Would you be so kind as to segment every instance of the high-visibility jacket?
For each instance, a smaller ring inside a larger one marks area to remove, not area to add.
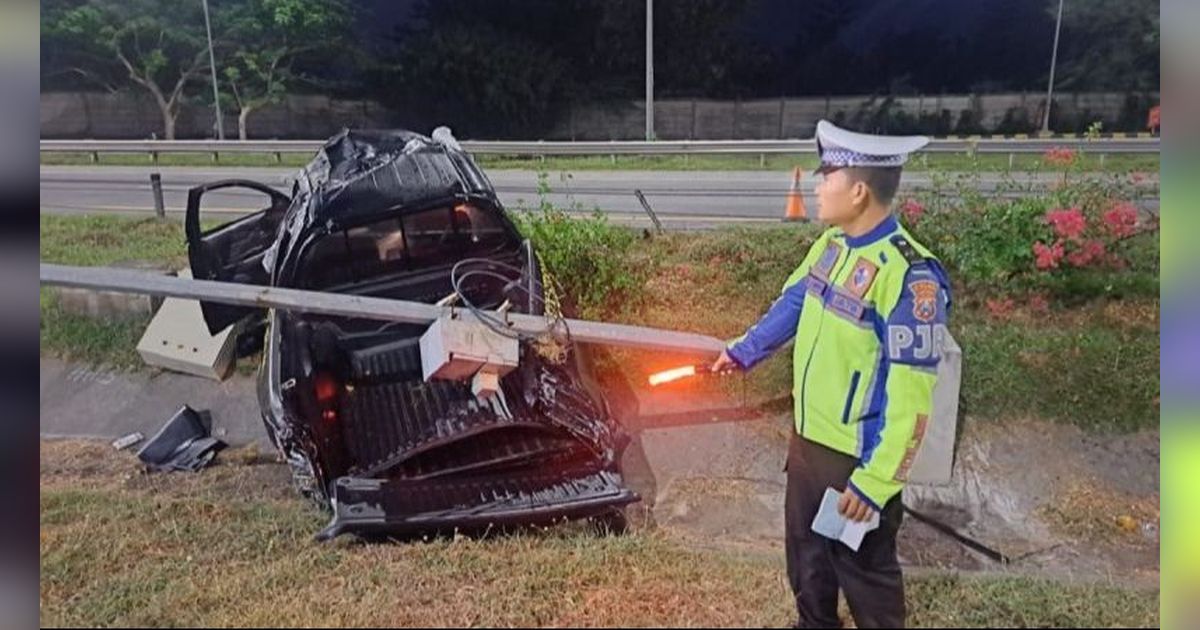
[[[781,294],[761,320],[728,346],[728,354],[742,369],[749,369],[795,337],[793,357],[795,430],[804,438],[860,460],[849,480],[849,487],[878,510],[902,488],[930,418],[940,349],[947,334],[946,325],[951,292],[944,269],[935,257],[890,216],[867,234],[851,238],[836,228],[824,232],[786,282]]]

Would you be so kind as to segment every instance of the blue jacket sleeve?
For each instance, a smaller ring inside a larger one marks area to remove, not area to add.
[[[802,279],[785,289],[781,295],[772,305],[763,317],[742,336],[727,348],[727,352],[731,359],[744,370],[748,370],[769,356],[792,338],[796,332],[806,291],[806,281]]]

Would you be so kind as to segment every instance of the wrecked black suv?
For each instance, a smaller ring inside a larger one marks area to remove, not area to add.
[[[334,516],[319,538],[342,534],[401,534],[548,522],[564,518],[596,517],[621,527],[623,506],[639,499],[624,483],[618,462],[629,438],[614,419],[577,349],[567,349],[564,361],[546,357],[522,340],[518,367],[501,378],[497,395],[477,399],[467,382],[423,380],[419,341],[427,326],[202,303],[203,314],[212,333],[238,322],[266,322],[257,390],[267,434],[289,463],[299,490],[332,510]],[[191,269],[196,278],[437,303],[453,293],[451,271],[459,261],[482,258],[496,263],[494,270],[458,287],[476,307],[493,309],[508,300],[514,312],[544,315],[543,277],[531,244],[520,236],[484,174],[444,129],[429,137],[406,131],[369,132],[345,131],[331,139],[298,175],[290,196],[257,182],[227,179],[190,190],[185,221]],[[214,229],[201,230],[204,194],[224,190],[265,196],[267,208]]]

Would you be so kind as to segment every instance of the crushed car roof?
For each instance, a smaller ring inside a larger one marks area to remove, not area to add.
[[[383,212],[412,207],[427,207],[429,203],[455,198],[484,197],[496,204],[493,186],[445,128],[440,128],[430,137],[406,130],[376,131],[344,130],[330,139],[297,177],[294,199],[303,205],[305,222],[318,224],[332,221],[343,224],[355,222]]]

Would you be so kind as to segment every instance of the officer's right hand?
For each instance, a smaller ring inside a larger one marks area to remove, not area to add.
[[[738,364],[729,356],[728,351],[722,351],[721,355],[718,358],[711,366],[710,371],[714,373],[724,372],[739,369]]]

